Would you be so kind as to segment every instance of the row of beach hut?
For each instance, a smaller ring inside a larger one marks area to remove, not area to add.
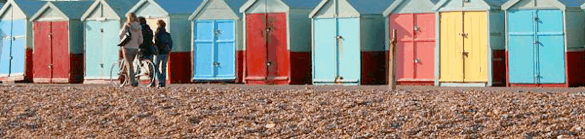
[[[391,38],[397,37],[396,57],[397,83],[407,85],[471,86],[544,86],[565,87],[585,84],[585,74],[579,70],[585,68],[585,14],[582,9],[584,0],[354,0],[116,0],[45,2],[26,0],[8,0],[0,11],[0,28],[2,32],[2,50],[0,56],[0,78],[4,80],[21,80],[39,83],[80,83],[84,81],[110,79],[110,68],[120,59],[117,34],[125,19],[125,15],[131,12],[146,18],[153,30],[157,29],[155,21],[166,20],[175,45],[169,61],[169,82],[176,83],[219,81],[230,81],[251,84],[278,84],[353,85],[386,83],[388,50]],[[390,35],[393,30],[397,31],[397,36]]]

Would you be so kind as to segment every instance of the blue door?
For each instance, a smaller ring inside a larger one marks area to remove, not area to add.
[[[562,13],[560,10],[513,10],[508,12],[509,38],[509,63],[510,83],[529,84],[552,84],[565,83],[566,76],[565,71],[565,62],[564,41]]]
[[[104,63],[103,58],[103,46],[102,42],[103,40],[101,32],[103,25],[100,21],[86,21],[85,30],[85,79],[98,79],[104,76],[103,68],[100,66]]]
[[[11,49],[11,44],[12,34],[11,36],[12,30],[12,21],[10,20],[0,20],[0,35],[2,43],[2,45],[0,51],[0,76],[8,76],[10,73],[10,69]]]
[[[537,10],[537,27],[538,55],[538,62],[539,74],[538,78],[540,84],[552,84],[565,83],[566,78],[565,69],[565,50],[563,28],[563,16],[562,11],[558,10]]]
[[[117,64],[113,64],[118,61],[119,57],[119,48],[117,47],[118,37],[118,28],[120,23],[116,20],[102,21],[94,21],[90,20],[85,22],[85,79],[110,79],[110,71],[114,65],[114,70],[117,70]],[[113,79],[117,78],[117,74],[113,70],[112,77]]]
[[[235,22],[232,20],[196,20],[194,23],[193,65],[193,80],[232,80],[236,78],[235,75]]]
[[[331,18],[329,19],[315,19],[314,40],[315,45],[312,52],[313,54],[313,83],[317,85],[323,85],[339,83],[350,85],[359,85],[361,74],[361,53],[359,41],[359,18]]]
[[[315,45],[312,51],[313,63],[313,84],[322,84],[333,83],[338,76],[337,68],[338,66],[337,48],[337,44],[336,40],[337,34],[336,19],[315,19],[314,24],[315,24],[314,33],[314,43]]]
[[[24,75],[25,71],[25,67],[26,45],[25,46],[26,38],[26,19],[15,19],[17,20],[13,20],[12,31],[12,37],[13,35],[12,44],[12,50],[11,57],[12,55],[11,68],[11,76],[14,75]]]
[[[359,39],[360,29],[359,18],[338,18],[338,30],[340,38],[338,38],[338,47],[339,55],[338,53],[339,61],[339,75],[344,83],[359,84],[361,76],[361,52]]]
[[[509,68],[509,79],[511,83],[530,84],[535,84],[537,81],[535,77],[537,77],[536,71],[536,59],[535,55],[536,51],[534,44],[535,40],[535,26],[533,22],[536,15],[534,10],[512,10],[508,12],[509,40],[509,48],[508,46],[509,58],[508,62]]]

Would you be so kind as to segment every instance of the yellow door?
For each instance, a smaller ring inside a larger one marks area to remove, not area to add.
[[[464,82],[463,71],[463,59],[462,55],[463,49],[463,40],[461,34],[463,31],[463,12],[441,12],[440,33],[440,76],[439,81],[444,82]]]
[[[464,25],[464,29],[465,35],[463,35],[464,53],[463,52],[464,64],[464,82],[487,82],[487,71],[488,73],[487,64],[487,44],[488,46],[487,37],[487,12],[463,12]]]

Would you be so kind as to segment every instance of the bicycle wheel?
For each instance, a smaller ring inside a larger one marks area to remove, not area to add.
[[[142,66],[142,72],[145,74],[142,74],[143,76],[147,81],[147,85],[153,84],[155,81],[155,68],[154,63],[150,60],[144,60],[141,62]]]
[[[129,82],[126,69],[125,62],[124,60],[120,60],[116,63],[113,63],[111,68],[110,71],[110,81],[114,81],[113,78],[113,71],[114,67],[118,66],[118,70],[116,74],[118,75],[117,82],[113,82],[115,86],[119,84],[120,86],[124,86],[129,84]]]

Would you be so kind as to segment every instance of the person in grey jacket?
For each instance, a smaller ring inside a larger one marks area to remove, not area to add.
[[[166,28],[166,23],[162,20],[158,20],[157,25],[159,26],[158,27],[155,34],[155,46],[156,44],[158,51],[157,49],[158,54],[154,56],[154,62],[153,62],[155,66],[156,78],[159,83],[159,87],[165,87],[167,63],[168,57],[168,55],[170,55],[172,48],[172,43],[171,35],[166,31],[165,26]]]
[[[123,46],[122,45],[122,50],[125,63],[124,63],[126,67],[128,75],[131,81],[131,85],[135,87],[139,84],[135,77],[134,68],[132,63],[136,56],[138,51],[139,46],[143,43],[142,29],[140,24],[137,20],[136,15],[133,13],[129,13],[127,16],[127,21],[119,34],[119,39],[123,39],[127,32],[131,32],[131,37],[130,41]]]

